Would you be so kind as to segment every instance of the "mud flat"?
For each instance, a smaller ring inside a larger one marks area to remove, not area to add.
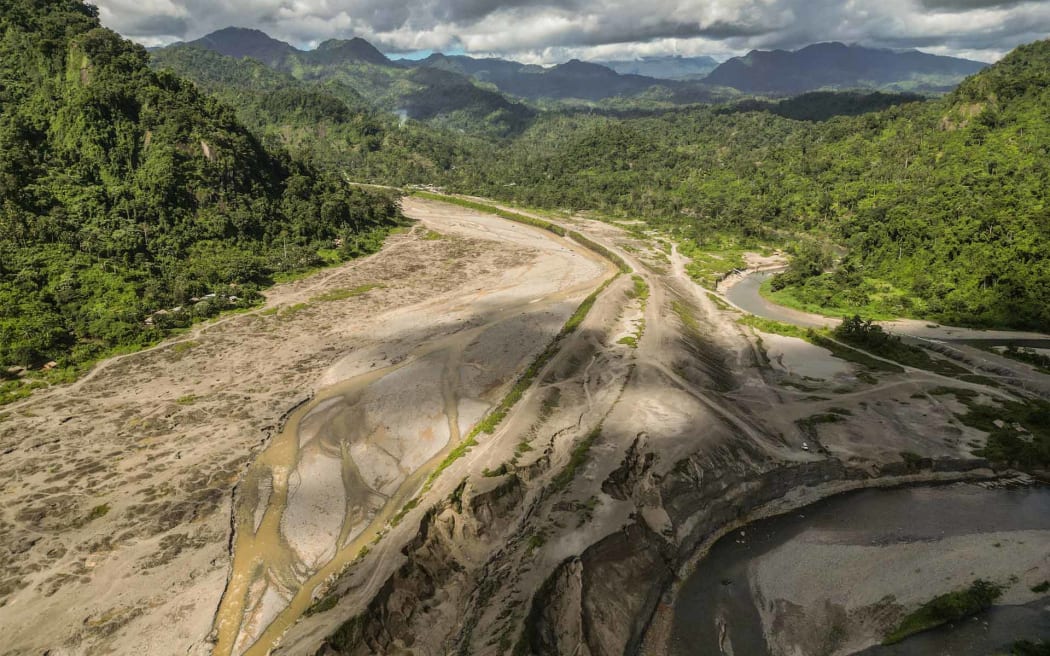
[[[986,490],[965,483],[936,487],[857,492],[815,504],[787,515],[751,524],[721,539],[683,585],[675,605],[671,654],[849,654],[980,655],[1007,650],[1014,640],[1047,638],[1050,619],[1044,608],[1047,595],[1030,589],[1050,577],[1050,488],[1031,488]],[[962,624],[957,635],[949,629],[914,637],[897,646],[868,648],[894,629],[902,616],[937,595],[966,587],[979,577],[1006,586],[999,607],[977,620]]]

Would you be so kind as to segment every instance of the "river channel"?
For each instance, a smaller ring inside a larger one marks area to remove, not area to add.
[[[753,656],[777,654],[767,642],[769,615],[764,620],[755,597],[769,593],[770,565],[784,569],[785,556],[813,570],[800,578],[784,571],[787,581],[812,579],[815,587],[840,579],[843,586],[872,587],[893,594],[897,580],[903,597],[915,580],[911,575],[915,564],[962,559],[962,576],[996,578],[983,569],[987,561],[1011,559],[1010,539],[1015,536],[1020,550],[1036,550],[1044,562],[1050,553],[1050,488],[1032,488],[987,490],[966,483],[939,487],[860,491],[827,500],[793,513],[757,522],[718,541],[681,589],[675,605],[671,655],[730,654]],[[874,647],[854,652],[880,656],[986,656],[1019,639],[1050,638],[1050,612],[1046,611],[1050,597],[1023,604],[997,606],[974,622],[915,636],[893,647]],[[857,573],[857,567],[873,567],[870,580]],[[941,592],[938,581],[930,581],[929,598]],[[822,653],[800,644],[796,654]],[[980,552],[982,541],[994,540],[993,549]],[[840,591],[828,590],[826,596],[819,589],[816,596],[841,597]],[[802,613],[799,617],[821,620],[821,613]],[[799,626],[785,628],[778,629],[806,633]],[[925,562],[915,552],[927,549]],[[1032,568],[1019,558],[1017,568]],[[863,597],[863,589],[850,592]],[[802,593],[798,599],[813,597]]]

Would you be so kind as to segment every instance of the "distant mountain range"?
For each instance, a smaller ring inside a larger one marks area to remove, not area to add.
[[[790,96],[818,90],[864,89],[934,93],[948,90],[986,65],[978,62],[911,51],[899,52],[833,43],[816,44],[797,51],[755,51],[719,64],[709,57],[653,57],[630,61],[586,62],[574,60],[548,68],[501,59],[435,54],[419,61],[392,60],[363,38],[329,40],[306,52],[257,30],[230,27],[185,44],[178,44],[159,51],[188,46],[239,59],[247,57],[304,81],[336,81],[384,110],[401,112],[417,119],[453,116],[458,127],[468,126],[470,120],[484,120],[499,126],[496,131],[514,130],[530,118],[534,110],[516,99],[528,102],[597,103],[616,98],[640,106],[717,102],[739,98],[743,94],[765,96]],[[192,78],[193,71],[179,70]]]
[[[229,27],[193,41],[153,50],[155,60],[194,80],[203,78],[192,67],[194,59],[183,55],[171,56],[176,50],[190,47],[237,59],[248,58],[306,82],[335,82],[367,99],[380,109],[401,113],[416,120],[437,120],[449,127],[475,132],[479,126],[488,133],[507,134],[521,128],[536,111],[520,101],[566,102],[573,104],[600,102],[615,97],[649,99],[662,105],[727,100],[737,95],[730,90],[711,90],[706,84],[620,74],[610,68],[576,60],[548,68],[499,59],[435,54],[421,61],[391,60],[364,39],[331,40],[321,43],[315,50],[303,51],[257,30]],[[216,72],[210,71],[206,77],[213,79]]]
[[[902,91],[941,92],[954,88],[966,77],[984,69],[988,64],[969,60],[928,54],[913,50],[900,52],[832,42],[812,45],[796,51],[753,51],[742,57],[731,58],[719,66],[703,80],[710,85],[726,86],[751,94],[790,95],[825,89],[854,89],[863,88]]]
[[[640,94],[655,86],[667,86],[667,81],[636,75],[623,75],[603,65],[574,60],[548,68],[498,59],[475,59],[468,56],[448,56],[441,54],[436,54],[415,63],[407,61],[403,65],[415,67],[433,67],[456,72],[494,85],[505,93],[532,100],[551,99],[563,100],[576,99],[595,101],[617,96],[631,96]]]

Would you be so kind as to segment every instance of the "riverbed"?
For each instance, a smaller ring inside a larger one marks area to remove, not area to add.
[[[671,655],[728,654],[755,656],[778,654],[851,654],[926,656],[983,656],[1020,639],[1050,638],[1050,598],[1031,592],[1030,588],[1044,581],[1050,569],[1050,488],[984,489],[967,483],[939,487],[857,492],[828,500],[787,515],[757,522],[720,540],[681,588],[675,605]],[[874,647],[903,614],[936,595],[966,586],[979,577],[1008,586],[999,606],[962,625],[917,635],[893,647]]]

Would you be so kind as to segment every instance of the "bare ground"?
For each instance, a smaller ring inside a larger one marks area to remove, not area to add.
[[[80,381],[4,409],[10,415],[0,423],[0,605],[2,653],[88,653],[167,654],[210,650],[206,641],[229,570],[231,490],[290,408],[325,386],[359,370],[387,366],[429,336],[454,332],[477,318],[499,313],[509,289],[533,299],[563,290],[563,306],[547,305],[550,318],[518,323],[520,332],[501,335],[509,345],[515,334],[529,337],[527,343],[495,359],[496,365],[473,383],[497,388],[560,321],[604,271],[595,258],[524,227],[487,217],[475,222],[439,204],[432,225],[444,238],[422,239],[423,230],[393,237],[381,253],[270,291],[265,308],[198,327],[189,334],[148,351],[108,361]],[[378,286],[364,295],[336,301],[318,300],[327,292],[363,286]],[[427,215],[428,205],[414,200],[407,213]]]
[[[614,654],[637,649],[660,600],[673,601],[674,583],[703,544],[728,526],[842,489],[952,474],[909,471],[903,451],[966,469],[983,465],[972,453],[984,436],[957,424],[953,396],[927,394],[951,381],[934,374],[876,372],[864,377],[826,351],[778,342],[773,363],[758,338],[685,276],[683,258],[607,224],[580,219],[561,222],[620,253],[647,283],[651,296],[642,304],[628,275],[611,283],[496,432],[450,466],[399,522],[388,521],[450,441],[506,392],[508,385],[607,271],[588,253],[546,233],[450,206],[411,200],[407,209],[446,238],[433,241],[403,235],[377,256],[275,291],[267,304],[285,310],[234,317],[153,351],[113,361],[77,385],[32,398],[0,425],[4,564],[0,625],[10,653],[183,653],[211,649],[206,640],[229,570],[231,491],[251,462],[271,467],[233,521],[240,526],[264,526],[280,463],[299,470],[292,486],[310,501],[280,523],[302,566],[294,578],[248,576],[249,614],[233,613],[238,651],[263,631],[298,587],[309,600],[331,594],[323,610],[279,625],[280,654],[330,653],[501,654],[518,644],[528,653]],[[366,487],[380,499],[358,511],[305,483],[336,474],[321,455],[325,430],[364,406],[373,417],[350,457]],[[256,458],[288,409],[320,389],[295,438],[304,455],[288,461]],[[372,371],[409,371],[419,371],[387,392],[329,402],[323,391]],[[353,530],[375,531],[369,552],[332,571],[317,588],[309,572],[346,545]],[[309,301],[322,291],[382,284],[361,297],[331,302]],[[443,353],[455,380],[424,362]],[[958,383],[998,399],[1009,393],[970,383]],[[832,411],[842,418],[832,424],[811,421]],[[459,431],[449,409],[460,408]]]

